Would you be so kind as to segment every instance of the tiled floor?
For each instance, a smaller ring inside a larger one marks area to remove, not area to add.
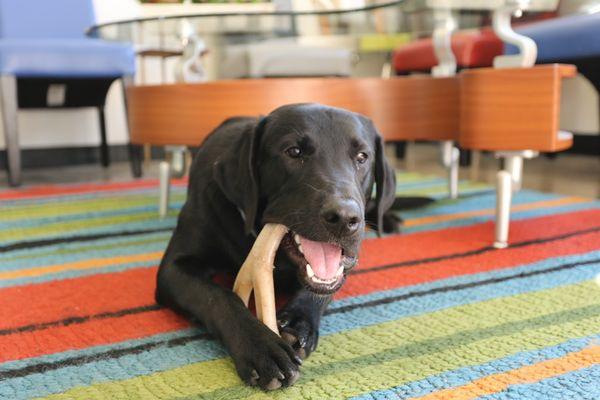
[[[523,187],[546,192],[553,192],[562,194],[595,198],[600,198],[600,157],[595,157],[564,154],[553,160],[542,157],[525,161]],[[131,180],[131,175],[128,163],[114,163],[111,167],[104,169],[98,165],[88,165],[56,168],[30,169],[24,171],[24,186],[43,184],[72,183]],[[409,147],[407,159],[397,162],[397,168],[428,174],[433,174],[445,176],[445,171],[439,163],[439,154],[437,146],[424,144],[414,144]],[[482,156],[479,180],[493,184],[498,166],[498,161],[489,155]],[[145,167],[145,178],[157,178],[157,162],[153,162]],[[7,188],[5,171],[0,171],[0,190]],[[463,168],[460,173],[461,179],[468,179],[470,175],[469,168]]]

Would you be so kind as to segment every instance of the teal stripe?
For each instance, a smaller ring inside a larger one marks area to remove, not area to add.
[[[4,207],[13,206],[20,206],[46,204],[67,203],[76,200],[94,200],[102,198],[115,198],[128,197],[134,195],[139,195],[146,194],[157,197],[158,193],[158,183],[155,187],[117,190],[109,191],[103,191],[75,194],[59,195],[28,198],[5,200],[0,200],[0,204]],[[170,193],[185,193],[187,189],[185,185],[173,185]]]
[[[170,216],[164,219],[154,218],[152,217],[145,220],[133,222],[126,222],[117,224],[113,224],[92,228],[83,226],[79,228],[63,231],[57,230],[56,235],[50,236],[40,236],[32,235],[25,240],[39,240],[58,237],[59,238],[67,238],[79,235],[89,235],[138,230],[149,229],[174,228],[176,223],[176,216]],[[10,244],[22,242],[22,240],[8,240],[10,241],[0,242],[1,245],[10,245]]]
[[[558,272],[452,292],[440,293],[397,301],[368,308],[356,309],[350,312],[326,315],[322,320],[321,335],[329,335],[349,330],[431,312],[456,306],[546,289],[592,279],[598,270],[600,263]],[[34,375],[4,382],[7,386],[23,388],[22,394],[32,396],[41,396],[47,394],[61,392],[78,385],[88,385],[93,381],[98,382],[130,378],[170,369],[196,362],[204,361],[224,356],[224,352],[217,342],[207,341],[195,341],[182,346],[163,346],[143,353],[89,363],[84,365],[46,372],[42,375]],[[330,308],[335,309],[348,304],[357,304],[419,290],[424,290],[462,283],[474,282],[495,277],[500,277],[532,270],[541,270],[565,263],[591,260],[600,258],[600,251],[594,253],[548,260],[527,266],[522,266],[512,270],[495,271],[460,277],[352,298],[334,301]],[[41,359],[57,359],[57,354],[49,357],[4,363],[5,369],[12,369],[35,363]],[[87,355],[95,348],[78,351],[70,354]],[[53,382],[53,388],[47,388],[43,383],[48,381]],[[26,390],[23,386],[23,382],[27,382]],[[124,343],[118,346],[128,345]]]
[[[480,397],[477,399],[484,400],[512,400],[517,399],[538,400],[561,399],[594,400],[600,399],[600,363],[590,367],[578,370],[530,384],[525,384],[513,385],[501,392],[491,395]]]
[[[0,280],[0,288],[4,288],[14,286],[19,286],[59,280],[89,276],[99,274],[105,274],[125,271],[130,269],[139,268],[153,268],[159,265],[161,258],[155,258],[154,260],[112,264],[112,265],[103,267],[78,270],[74,270],[51,273],[40,276],[19,278]]]
[[[53,263],[45,263],[46,257],[67,257],[71,260],[77,260],[78,254],[81,254],[81,259],[93,258],[85,256],[88,254],[94,254],[99,247],[101,252],[108,251],[104,247],[109,246],[113,246],[125,249],[130,243],[140,240],[155,240],[161,237],[165,244],[169,239],[171,232],[167,231],[155,233],[141,234],[135,236],[107,238],[81,242],[76,241],[40,247],[15,250],[6,253],[0,254],[0,269],[5,265],[11,265],[15,262],[20,266],[26,267],[30,264],[26,264],[30,259],[32,263],[39,263],[30,266],[48,265]],[[35,258],[42,258],[42,264]],[[62,254],[65,250],[69,254]]]
[[[600,205],[596,202],[584,202],[558,206],[548,207],[544,207],[532,210],[511,212],[511,221],[523,220],[528,219],[546,216],[586,210],[597,209]],[[488,222],[494,220],[494,215],[487,216],[467,217],[459,218],[454,220],[403,228],[401,232],[408,233],[438,230],[455,227],[464,227]],[[401,211],[400,215],[404,215]]]
[[[521,352],[483,364],[462,368],[435,375],[430,376],[425,379],[414,381],[389,389],[375,391],[354,397],[353,400],[380,400],[396,398],[405,399],[424,396],[434,392],[450,388],[463,386],[471,382],[493,374],[503,373],[526,366],[552,359],[563,357],[571,353],[579,351],[590,345],[593,341],[600,340],[600,334],[589,337],[574,339],[554,346],[532,351]],[[514,397],[510,399],[529,399],[529,397]],[[545,399],[552,399],[561,397],[547,397]]]
[[[24,218],[24,219],[0,223],[0,230],[4,230],[42,226],[53,223],[70,222],[72,221],[98,219],[109,217],[125,215],[134,215],[149,212],[156,212],[156,219],[158,219],[158,204],[147,206],[125,207],[117,209],[105,211],[99,210],[76,214],[69,214],[31,219]],[[183,205],[183,201],[172,201],[170,204],[170,210],[179,210]]]
[[[402,212],[405,219],[421,218],[430,216],[452,214],[467,212],[485,209],[493,209],[495,206],[496,193],[485,193],[479,196],[452,200],[448,199],[439,201],[428,206],[412,210],[407,210]],[[563,197],[551,194],[522,190],[514,195],[512,201],[513,205],[530,203],[557,199]]]

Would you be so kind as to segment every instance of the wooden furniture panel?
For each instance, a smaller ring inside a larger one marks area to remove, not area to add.
[[[131,141],[136,144],[149,143],[155,145],[198,145],[217,126],[225,119],[232,116],[253,116],[264,115],[283,104],[306,102],[317,102],[336,107],[344,108],[366,115],[372,119],[386,140],[454,140],[458,139],[459,113],[459,95],[458,78],[399,77],[390,79],[370,78],[297,78],[236,80],[197,84],[182,84],[151,86],[134,86],[127,89],[129,122]]]
[[[460,144],[462,148],[493,151],[510,150],[534,150],[548,152],[564,150],[572,145],[572,138],[559,138],[559,115],[561,82],[563,78],[575,76],[576,70],[574,66],[553,64],[537,66],[532,68],[504,69],[483,68],[463,71],[460,75]]]

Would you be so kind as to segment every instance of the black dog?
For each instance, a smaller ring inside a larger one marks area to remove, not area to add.
[[[225,121],[209,136],[199,149],[191,169],[188,196],[158,272],[156,297],[158,302],[186,315],[194,321],[201,323],[226,346],[242,379],[249,384],[271,389],[293,384],[299,378],[299,365],[317,346],[320,319],[333,294],[344,282],[346,272],[356,265],[366,222],[381,227],[384,215],[395,200],[395,174],[384,157],[382,140],[370,120],[356,113],[315,104],[298,104],[281,107],[264,118],[235,118]],[[233,292],[215,284],[211,279],[214,274],[224,272],[236,274],[248,254],[261,227],[268,222],[283,224],[289,229],[276,256],[275,283],[277,291],[290,291],[294,295],[277,315],[282,339],[256,319]],[[376,189],[375,199],[371,199],[374,185]]]

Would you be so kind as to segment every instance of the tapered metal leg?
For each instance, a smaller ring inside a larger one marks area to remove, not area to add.
[[[453,141],[445,141],[441,143],[442,159],[442,164],[447,168],[448,174],[448,191],[450,199],[456,199],[458,196],[458,185],[459,165],[460,151],[454,145]]]
[[[497,175],[496,221],[495,222],[495,238],[494,247],[500,249],[508,247],[508,241],[510,217],[510,212],[512,192],[512,179],[511,175],[508,171],[500,170]]]
[[[164,218],[167,214],[168,209],[169,205],[170,187],[171,173],[170,169],[170,165],[168,161],[161,161],[159,165],[159,214],[160,218]]]
[[[141,146],[133,144],[129,144],[129,151],[130,161],[132,173],[135,178],[138,178],[142,176],[142,170],[143,150]],[[123,97],[124,103],[127,118],[126,119],[128,122],[128,112],[127,97],[126,90],[128,86],[134,85],[134,80],[133,76],[122,76]]]
[[[110,163],[109,148],[108,148],[106,128],[105,117],[104,106],[98,107],[98,112],[100,132],[101,139],[100,148],[100,157],[101,163],[103,167],[108,167]]]
[[[511,174],[512,182],[512,190],[516,192],[520,190],[522,185],[523,157],[517,156],[509,156],[505,158],[506,166],[507,171]]]
[[[18,114],[17,82],[16,77],[10,75],[2,75],[0,78],[0,103],[1,107],[6,148],[7,158],[8,182],[10,186],[17,186],[21,184],[21,157],[19,144],[18,125]]]

